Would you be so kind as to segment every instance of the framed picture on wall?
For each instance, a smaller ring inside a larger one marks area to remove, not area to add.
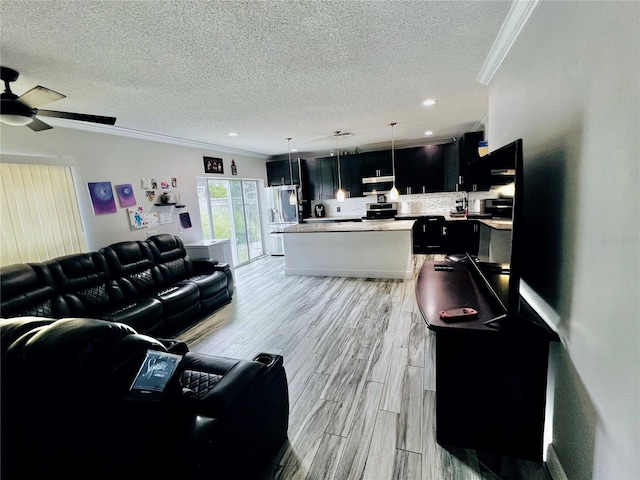
[[[224,173],[223,166],[223,161],[221,158],[207,157],[203,157],[204,163],[204,167],[205,173],[213,173],[222,174]]]

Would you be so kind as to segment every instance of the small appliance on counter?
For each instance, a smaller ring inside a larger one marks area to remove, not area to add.
[[[318,204],[314,206],[315,216],[320,218],[325,216],[325,208],[323,204]]]
[[[387,202],[383,203],[370,203],[366,204],[366,215],[362,220],[373,220],[394,219],[398,212],[398,206],[397,202]]]
[[[485,200],[485,212],[490,214],[494,217],[505,218],[511,218],[513,213],[513,198],[504,197],[506,198],[489,199]]]

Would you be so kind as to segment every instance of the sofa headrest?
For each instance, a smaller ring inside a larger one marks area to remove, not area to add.
[[[134,241],[126,241],[113,244],[100,250],[104,255],[107,261],[109,267],[113,275],[120,276],[124,274],[130,274],[146,270],[154,266],[153,256],[148,244],[146,242]]]
[[[1,308],[0,315],[6,317],[10,317],[21,312],[26,308],[30,308],[43,303],[50,299],[55,293],[51,273],[47,267],[42,264],[17,264],[1,267],[0,274],[2,278],[0,294]]]
[[[162,234],[150,237],[147,240],[153,255],[156,263],[165,263],[179,258],[183,258],[187,256],[182,240],[178,237],[167,234]]]
[[[53,275],[57,284],[67,289],[75,290],[82,287],[86,287],[107,281],[110,277],[105,258],[101,253],[95,252],[74,254],[56,258],[46,263]]]
[[[0,320],[0,346],[2,350],[3,356],[5,351],[17,340],[28,332],[35,332],[39,327],[46,326],[56,321],[55,319],[35,317],[19,317],[21,318],[7,319]]]

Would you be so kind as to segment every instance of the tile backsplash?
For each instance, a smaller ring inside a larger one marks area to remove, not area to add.
[[[463,197],[464,195],[468,195],[469,205],[473,205],[473,200],[478,199],[497,198],[496,192],[486,191],[480,192],[449,192],[403,195],[400,195],[398,201],[398,214],[413,214],[420,215],[443,214],[455,209],[456,201]],[[375,197],[371,196],[365,197],[349,198],[340,203],[334,199],[318,201],[313,199],[311,209],[312,213],[316,204],[323,204],[325,207],[325,216],[330,217],[363,217],[366,213],[366,204],[375,202]]]

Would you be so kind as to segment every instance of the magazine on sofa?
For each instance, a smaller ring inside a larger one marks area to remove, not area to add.
[[[182,359],[182,356],[174,354],[152,350],[148,350],[137,374],[130,388],[129,399],[146,400],[159,400]]]

